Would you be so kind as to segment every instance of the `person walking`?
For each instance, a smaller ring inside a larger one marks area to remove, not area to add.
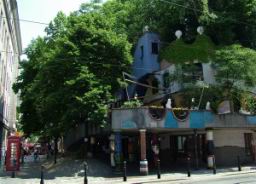
[[[36,148],[34,151],[34,162],[37,162],[39,154],[38,150]]]

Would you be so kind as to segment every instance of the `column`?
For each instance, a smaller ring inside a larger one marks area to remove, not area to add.
[[[255,129],[253,134],[252,141],[252,148],[253,160],[256,161],[256,138]]]
[[[109,141],[110,155],[110,159],[111,167],[114,168],[115,166],[114,154],[115,150],[115,135],[113,134],[111,134],[110,138],[109,136]]]
[[[115,164],[116,168],[116,171],[119,172],[122,170],[122,141],[121,132],[119,131],[115,131],[115,133],[113,134],[115,134],[114,138],[115,142],[114,159]]]
[[[213,130],[211,129],[206,129],[206,134],[207,146],[206,144],[207,148],[206,146],[207,150],[207,164],[208,168],[213,168],[215,160],[214,153],[214,145],[213,134]]]
[[[140,169],[140,173],[144,175],[147,175],[148,173],[148,163],[146,157],[146,130],[144,129],[140,129],[140,148],[141,154]]]
[[[197,131],[198,130],[194,129],[194,147],[195,161],[195,168],[198,169],[199,169],[199,165],[198,154],[198,141],[197,140],[198,136]]]
[[[90,136],[88,140],[89,140],[88,150],[87,154],[88,158],[92,158],[94,155],[94,150],[95,138],[92,136]]]

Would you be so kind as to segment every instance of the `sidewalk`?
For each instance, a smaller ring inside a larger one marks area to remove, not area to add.
[[[127,182],[123,182],[122,174],[120,175],[115,175],[107,164],[95,159],[90,159],[87,161],[89,166],[88,173],[88,184],[108,184],[127,183],[131,184],[148,183],[156,183],[158,182],[162,184],[165,183],[187,183],[191,181],[197,181],[195,180],[205,181],[216,178],[233,176],[236,175],[242,175],[250,173],[256,173],[256,166],[248,166],[242,167],[242,171],[238,171],[237,167],[229,168],[217,168],[217,173],[215,176],[211,170],[203,170],[205,169],[191,171],[191,177],[187,177],[187,173],[185,171],[183,172],[172,171],[161,175],[161,179],[157,179],[156,172],[151,172],[149,176],[132,175],[128,175]],[[45,177],[45,184],[83,184],[84,176],[83,160],[77,160],[70,158],[59,158],[57,164],[53,164],[52,160],[42,162],[32,163],[34,162],[27,163],[22,166],[21,171],[16,173],[16,178],[10,178],[11,174],[1,170],[0,173],[0,184],[35,184],[40,183],[40,167],[42,163],[46,167]]]
[[[195,170],[191,171],[191,177],[187,177],[187,173],[175,172],[171,172],[167,174],[161,174],[161,179],[157,179],[157,174],[145,176],[133,176],[127,177],[127,182],[123,182],[123,180],[122,176],[118,178],[112,178],[108,180],[107,178],[104,182],[104,183],[109,184],[125,183],[130,184],[135,184],[152,183],[156,183],[158,182],[162,184],[167,183],[188,183],[192,181],[196,181],[200,180],[201,181],[205,181],[210,180],[216,178],[228,177],[236,175],[236,176],[253,173],[251,174],[256,174],[256,166],[246,166],[242,168],[242,171],[238,171],[238,167],[227,168],[223,168],[217,169],[217,170],[216,174],[213,174],[212,170],[202,170],[204,169],[199,170]],[[97,183],[99,182],[95,181],[91,180],[90,183]],[[90,176],[89,179],[90,181]]]

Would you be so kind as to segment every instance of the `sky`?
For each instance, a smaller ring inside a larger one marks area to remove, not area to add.
[[[67,15],[71,12],[79,9],[79,8],[82,3],[89,2],[89,0],[17,0],[18,5],[19,17],[20,19],[36,21],[37,22],[47,23],[47,24],[56,16],[59,11],[63,11]],[[45,35],[44,30],[46,26],[46,25],[39,24],[20,21],[21,32],[22,40],[22,46],[23,50],[27,47],[31,40],[38,37],[40,34],[40,36],[44,36]]]

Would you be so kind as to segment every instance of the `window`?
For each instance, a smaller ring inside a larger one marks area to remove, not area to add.
[[[187,64],[183,66],[182,67],[183,74],[184,76],[187,80],[191,80],[195,81],[197,80],[201,81],[204,80],[203,77],[203,67],[201,63],[194,63],[192,64]]]
[[[158,54],[158,43],[156,42],[152,42],[152,47],[151,45],[152,50],[152,54]]]
[[[244,133],[245,148],[245,151],[246,155],[252,155],[252,133]]]
[[[141,54],[140,58],[143,59],[144,57],[144,47],[142,45],[140,48]]]
[[[178,145],[178,151],[180,152],[184,152],[185,148],[184,149],[185,145],[184,144],[186,140],[186,137],[184,136],[178,136],[177,139],[178,137],[178,142],[177,147]]]

